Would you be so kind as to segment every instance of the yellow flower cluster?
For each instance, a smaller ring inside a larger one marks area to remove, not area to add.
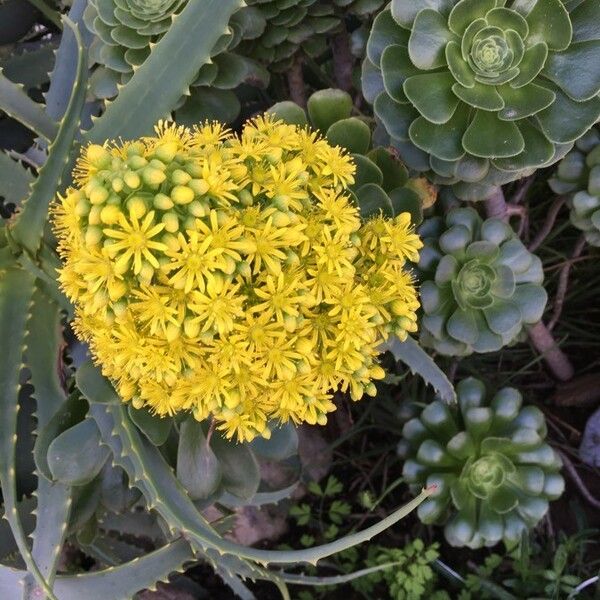
[[[377,362],[378,346],[391,332],[402,338],[416,330],[417,295],[404,263],[417,260],[421,242],[412,229],[408,213],[391,220],[378,217],[362,225],[349,191],[355,168],[350,157],[309,130],[262,117],[247,123],[239,137],[214,122],[191,130],[159,122],[155,137],[117,144],[91,145],[85,149],[75,169],[75,184],[53,208],[55,228],[64,265],[60,272],[61,287],[76,306],[75,328],[123,399],[162,416],[190,410],[199,421],[212,416],[226,435],[245,442],[259,435],[269,437],[271,422],[326,423],[326,414],[334,410],[333,390],[349,391],[353,399],[376,392],[372,380],[385,377]]]

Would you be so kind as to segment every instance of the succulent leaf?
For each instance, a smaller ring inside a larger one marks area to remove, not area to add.
[[[555,175],[550,179],[549,184],[556,193],[569,195],[570,215],[571,223],[584,233],[586,241],[593,246],[600,247],[600,129],[597,125],[577,141],[574,149],[559,163]]]
[[[433,1],[396,0],[374,20],[362,73],[365,98],[374,105],[375,114],[388,131],[394,145],[411,168],[425,172],[436,183],[452,185],[457,196],[465,200],[480,200],[489,196],[497,186],[513,181],[560,160],[573,142],[588,130],[600,116],[600,30],[593,23],[599,9],[589,1],[575,5],[556,0],[536,0],[531,2],[484,0],[439,0]],[[480,162],[477,172],[469,168],[474,159]]]
[[[543,277],[540,260],[528,251],[509,226],[498,219],[482,220],[473,208],[452,209],[443,221],[439,218],[433,218],[422,224],[421,233],[425,245],[419,266],[422,273],[421,300],[424,312],[420,341],[446,355],[456,356],[495,351],[517,339],[525,325],[532,325],[540,320],[547,300],[547,295],[542,285]]]
[[[522,406],[522,396],[515,388],[502,388],[491,397],[481,380],[467,378],[457,385],[458,404],[449,406],[441,401],[435,401],[424,408],[419,415],[406,422],[399,451],[405,460],[403,474],[413,489],[426,485],[437,485],[437,491],[418,508],[418,515],[423,523],[445,525],[445,537],[451,545],[475,548],[493,545],[501,541],[510,544],[518,543],[522,532],[535,526],[548,510],[548,502],[560,497],[565,484],[559,473],[561,462],[558,456],[544,440],[547,431],[543,414],[534,406]]]

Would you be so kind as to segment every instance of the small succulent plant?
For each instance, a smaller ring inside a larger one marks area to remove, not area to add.
[[[406,422],[403,429],[403,438],[398,447],[399,454],[405,458],[403,476],[413,488],[436,485],[437,491],[418,508],[418,515],[423,523],[445,524],[445,537],[451,545],[475,548],[493,545],[503,540],[509,545],[518,542],[523,531],[536,525],[547,512],[550,500],[557,499],[563,491],[564,481],[560,474],[561,462],[555,451],[544,441],[547,431],[543,413],[535,406],[522,406],[522,397],[518,390],[508,387],[500,389],[492,398],[480,380],[469,378],[457,384],[458,405],[452,406],[436,400],[421,411],[419,416]]]
[[[540,320],[547,301],[547,295],[542,285],[543,279],[542,264],[538,257],[530,253],[508,225],[501,220],[493,218],[483,221],[473,208],[458,208],[450,211],[444,220],[436,217],[426,221],[419,230],[425,244],[418,267],[422,273],[421,299],[423,310],[421,341],[444,355],[459,356],[496,351],[517,339],[525,325],[534,324]]]
[[[253,0],[245,10],[250,11],[265,23],[263,31],[259,36],[244,43],[240,50],[244,54],[269,65],[270,70],[282,72],[289,68],[294,58],[300,49],[310,55],[316,56],[324,52],[327,47],[326,35],[339,27],[341,21],[332,4],[321,0]]]
[[[90,62],[97,65],[90,79],[90,89],[95,98],[106,99],[116,96],[119,88],[132,78],[134,72],[150,55],[151,47],[160,40],[170,27],[172,22],[186,5],[189,0],[90,0],[84,14],[85,25],[95,36],[90,48]],[[245,82],[260,86],[267,86],[270,77],[264,68],[250,58],[231,52],[244,39],[254,38],[263,32],[266,23],[246,7],[234,13],[225,32],[220,38],[211,53],[212,61],[201,68],[195,80],[191,85],[190,98],[183,96],[176,108],[185,107],[178,116],[178,120],[183,123],[197,122],[204,119],[228,116],[232,121],[239,111],[239,103],[231,90]]]
[[[480,200],[490,196],[495,188],[557,161],[572,147],[572,143],[589,129],[600,116],[600,37],[591,23],[600,20],[600,4],[594,0],[563,2],[559,0],[392,0],[391,7],[378,14],[369,39],[362,77],[363,90],[402,156],[412,168],[428,172],[435,182],[453,185],[456,194],[464,200]]]
[[[302,126],[309,125],[322,133],[331,144],[344,148],[351,153],[357,168],[354,183],[351,187],[364,218],[381,210],[389,217],[402,212],[410,212],[413,223],[418,224],[422,221],[422,210],[432,205],[436,200],[437,192],[424,178],[410,178],[407,170],[394,151],[374,144],[369,125],[363,120],[352,115],[353,103],[351,96],[347,92],[337,89],[324,89],[316,92],[309,98],[306,111],[294,102],[288,101],[277,103],[268,111],[287,122]]]
[[[576,142],[576,146],[561,162],[554,177],[549,181],[551,187],[556,193],[572,195],[569,200],[571,209],[570,218],[573,225],[584,232],[585,238],[589,244],[600,247],[600,128],[595,127]]]

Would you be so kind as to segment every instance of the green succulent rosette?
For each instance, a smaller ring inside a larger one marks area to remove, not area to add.
[[[327,49],[327,34],[337,29],[341,24],[333,3],[320,0],[251,0],[248,9],[266,24],[261,35],[243,43],[240,49],[241,53],[265,64],[274,72],[283,72],[290,67],[296,54],[301,50],[312,56],[318,56]]]
[[[415,225],[421,224],[423,216],[423,209],[431,206],[436,201],[437,191],[422,178],[411,178],[406,167],[392,150],[375,144],[369,124],[364,120],[353,115],[353,101],[351,95],[342,90],[330,88],[314,92],[307,101],[307,111],[292,101],[280,102],[271,107],[267,112],[275,115],[287,123],[306,126],[321,133],[334,146],[345,148],[351,155],[356,165],[355,182],[350,188],[360,208],[363,220],[380,212],[389,217],[405,212],[409,212]]]
[[[412,168],[427,172],[435,182],[453,186],[457,197],[466,200],[480,200],[490,196],[496,187],[520,178],[561,159],[576,140],[594,124],[600,115],[600,3],[596,0],[392,0],[390,7],[376,17],[369,39],[362,74],[363,91],[404,159]]]
[[[405,422],[398,452],[404,458],[403,477],[415,491],[425,486],[437,486],[436,491],[418,509],[418,516],[423,523],[445,525],[445,537],[451,545],[475,548],[491,546],[503,540],[508,546],[519,542],[522,532],[535,526],[548,511],[550,501],[558,498],[564,490],[564,480],[560,474],[561,462],[559,456],[545,441],[547,430],[543,413],[535,406],[522,406],[522,397],[518,390],[508,387],[500,389],[492,398],[481,381],[469,377],[456,386],[458,404],[450,406],[441,401],[435,401],[424,408],[419,416]]]
[[[94,35],[89,54],[90,63],[96,67],[90,79],[90,90],[94,97],[101,99],[113,98],[118,92],[118,87],[127,83],[132,76],[135,69],[143,63],[150,54],[151,46],[159,42],[171,25],[173,18],[183,10],[189,0],[90,0],[84,12],[84,21],[87,27]],[[212,51],[212,61],[201,68],[195,81],[191,84],[190,97],[182,97],[179,108],[186,102],[187,106],[178,120],[184,124],[190,121],[198,122],[207,118],[218,118],[229,121],[236,117],[239,110],[239,102],[231,91],[245,81],[265,88],[269,80],[268,72],[251,58],[234,53],[233,49],[244,39],[261,35],[266,25],[259,15],[245,8],[236,12],[230,20],[228,31],[223,34]]]
[[[540,259],[528,251],[509,225],[494,217],[484,221],[473,208],[457,208],[448,212],[444,220],[437,217],[425,221],[419,231],[424,243],[419,266],[422,284],[420,292],[423,314],[421,321],[421,342],[441,354],[451,356],[460,356],[497,351],[518,338],[525,326],[535,324],[541,319],[547,300],[547,295],[543,287],[543,271]]]
[[[548,181],[551,187],[557,194],[569,194],[570,214],[571,223],[584,233],[586,241],[593,246],[600,247],[600,127],[595,127],[576,142],[575,147],[559,164],[555,176]]]

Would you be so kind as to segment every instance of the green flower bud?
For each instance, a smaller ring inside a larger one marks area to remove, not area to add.
[[[174,206],[174,203],[169,196],[159,193],[154,196],[153,202],[153,206],[158,209],[163,210],[168,210]]]

